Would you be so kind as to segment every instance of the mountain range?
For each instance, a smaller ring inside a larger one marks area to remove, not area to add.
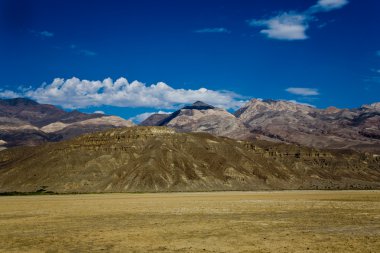
[[[89,114],[82,113],[78,111],[74,111],[68,112],[54,106],[46,104],[40,104],[32,100],[25,98],[17,98],[15,99],[0,99],[0,147],[25,146],[35,146],[47,142],[64,140],[85,133],[103,130],[118,127],[124,127],[134,125],[131,121],[125,120],[119,117],[100,114],[99,113]]]
[[[0,192],[31,192],[50,191],[58,193],[121,192],[209,191],[228,190],[318,189],[380,189],[380,156],[352,151],[331,151],[302,147],[295,145],[262,141],[239,141],[224,137],[219,137],[206,133],[178,133],[174,129],[165,127],[143,127],[139,126],[102,131],[84,135],[65,141],[54,143],[48,143],[35,147],[18,147],[0,151]]]
[[[0,100],[0,146],[8,147],[0,152],[0,192],[21,192],[50,191],[58,193],[87,192],[130,192],[248,190],[301,189],[380,189],[380,102],[354,109],[341,109],[335,108],[319,109],[286,101],[252,99],[234,113],[198,101],[169,114],[153,114],[140,124],[145,126],[133,126],[132,122],[118,117],[96,113],[87,114],[76,111],[67,112],[51,105],[44,105],[28,99],[18,99]]]
[[[307,105],[294,103],[289,101],[252,99],[233,113],[199,101],[186,106],[170,114],[153,114],[141,123],[142,126],[166,126],[180,132],[204,132],[219,136],[227,137],[238,140],[262,140],[295,144],[310,147],[328,149],[349,149],[380,154],[380,103],[375,103],[352,109],[340,109],[333,107],[322,109],[315,108]],[[84,134],[113,128],[128,127],[135,125],[130,121],[118,117],[96,113],[88,114],[77,111],[68,112],[51,105],[41,104],[26,98],[0,100],[0,147],[25,146],[34,146],[42,143],[66,140]]]
[[[294,103],[289,101],[252,99],[242,107],[233,113],[211,106],[199,101],[190,106],[186,106],[181,109],[170,114],[153,114],[140,124],[146,126],[167,126],[182,132],[205,132],[220,136],[224,136],[241,140],[255,140],[255,139],[296,144],[316,148],[339,149],[350,149],[362,151],[380,153],[380,103],[375,103],[368,105],[364,105],[359,108],[351,109],[340,109],[333,107],[325,109],[319,109],[306,105]]]

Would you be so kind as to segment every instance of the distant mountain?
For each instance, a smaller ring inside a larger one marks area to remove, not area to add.
[[[40,104],[32,100],[25,98],[17,98],[13,99],[0,99],[0,117],[15,118],[29,123],[30,124],[39,128],[54,122],[60,121],[64,123],[70,123],[78,121],[83,120],[100,117],[102,115],[96,114],[87,114],[76,111],[67,112],[52,105],[44,104]]]
[[[324,110],[315,108],[305,105],[297,104],[287,101],[263,100],[253,99],[235,112],[235,116],[243,122],[250,130],[253,135],[252,138],[268,138],[285,142],[320,148],[347,149],[352,149],[375,152],[380,152],[380,103],[365,105],[357,109],[340,109],[331,107]]]
[[[0,146],[18,146],[22,145],[33,146],[46,142],[64,140],[81,134],[108,129],[116,127],[121,127],[132,126],[133,123],[118,117],[99,114],[87,114],[76,111],[67,112],[52,105],[40,104],[32,100],[25,98],[17,98],[15,99],[0,99]]]
[[[301,189],[380,189],[380,156],[359,153],[352,151],[328,151],[283,144],[259,141],[249,142],[214,136],[206,133],[177,133],[172,129],[164,127],[130,127],[83,135],[65,142],[50,143],[35,147],[18,147],[1,151],[0,162],[0,192],[33,192],[41,189],[60,193],[71,192],[133,192],[244,190]]]
[[[350,149],[380,153],[380,103],[365,105],[356,109],[340,109],[333,107],[325,109],[318,109],[307,105],[294,103],[289,101],[252,99],[232,115],[228,112],[199,101],[190,106],[186,106],[179,110],[169,115],[155,114],[146,119],[141,125],[152,126],[167,126],[183,132],[205,132],[220,136],[224,136],[232,138],[250,140],[257,139],[278,142],[290,143],[319,148],[344,149]]]
[[[331,107],[324,109],[318,109],[307,105],[279,100],[268,100],[252,99],[233,114],[223,109],[198,101],[170,114],[153,114],[140,124],[144,126],[166,126],[174,129],[179,132],[202,132],[242,140],[262,140],[295,144],[309,147],[333,149],[350,149],[380,154],[380,103],[375,103],[352,109],[342,109]],[[67,112],[54,106],[41,104],[28,99],[19,98],[0,100],[0,148],[5,147],[25,145],[37,145],[42,143],[69,139],[82,134],[120,127],[133,126],[132,122],[118,117],[99,114],[87,114],[77,111]]]
[[[153,114],[140,124],[146,126],[167,126],[175,129],[180,132],[204,132],[220,136],[224,136],[237,139],[244,139],[250,136],[249,130],[244,125],[241,121],[232,114],[223,109],[217,108],[200,101],[197,101],[191,105],[183,107],[183,108],[165,116],[160,114]]]

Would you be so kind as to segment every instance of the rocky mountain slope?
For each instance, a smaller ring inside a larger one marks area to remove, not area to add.
[[[254,99],[235,112],[235,116],[241,120],[251,131],[254,138],[269,137],[276,140],[313,147],[322,148],[345,149],[352,149],[375,152],[380,152],[380,103],[363,106],[357,109],[340,109],[331,107],[323,110],[304,105],[297,104],[287,101],[263,100]]]
[[[55,192],[128,192],[246,190],[295,189],[380,189],[380,157],[351,151],[333,151],[319,150],[280,143],[276,144],[260,141],[253,142],[237,141],[229,138],[219,137],[204,133],[177,133],[172,129],[164,127],[130,127],[83,135],[68,141],[46,144],[36,147],[19,147],[0,151],[0,192],[31,192],[43,189]]]
[[[226,136],[232,138],[250,140],[256,139],[297,144],[311,147],[337,149],[350,149],[380,153],[380,102],[354,109],[340,109],[333,107],[325,109],[319,109],[309,106],[281,100],[267,100],[253,99],[238,110],[233,115],[224,110],[199,102],[168,115],[154,114],[144,121],[142,125],[168,126],[180,131],[189,132],[205,132],[221,136]]]
[[[0,99],[0,139],[3,146],[17,146],[24,145],[31,146],[38,145],[45,142],[64,140],[81,134],[118,127],[124,127],[133,125],[133,123],[118,117],[99,114],[87,114],[76,111],[67,112],[51,105],[41,104],[29,99],[23,98],[18,98],[14,99]]]
[[[204,132],[219,136],[224,136],[237,139],[245,139],[250,136],[250,132],[241,121],[232,114],[223,109],[217,108],[200,101],[198,101],[189,106],[186,106],[181,109],[176,111],[169,115],[155,114],[152,115],[140,124],[143,125],[167,126],[181,132]]]

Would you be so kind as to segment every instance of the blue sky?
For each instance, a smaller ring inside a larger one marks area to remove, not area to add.
[[[0,0],[0,97],[28,96],[42,103],[51,103],[67,109],[78,109],[85,112],[102,111],[128,118],[147,112],[172,111],[183,105],[199,99],[227,109],[233,110],[250,98],[277,99],[293,100],[323,108],[331,105],[339,107],[357,107],[364,104],[380,101],[380,2],[376,0],[361,1],[357,0],[269,0],[263,1],[243,0],[121,1],[40,1]]]

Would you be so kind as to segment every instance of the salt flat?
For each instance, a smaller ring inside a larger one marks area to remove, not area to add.
[[[101,194],[20,196],[0,197],[0,252],[7,252],[380,252],[380,191],[282,191],[280,192],[217,192],[197,193]]]

